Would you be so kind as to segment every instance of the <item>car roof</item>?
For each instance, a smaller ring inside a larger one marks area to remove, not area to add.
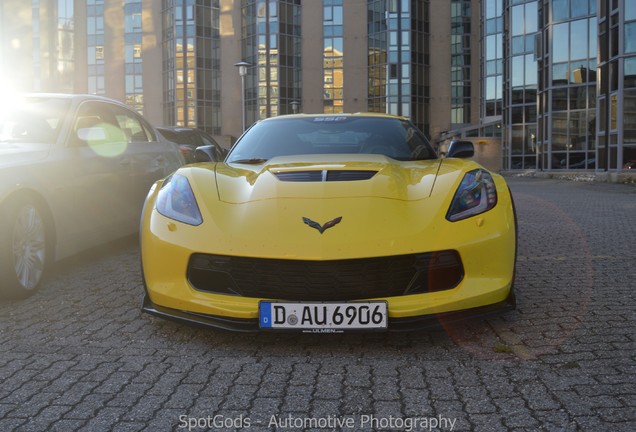
[[[345,118],[377,118],[390,119],[407,120],[406,117],[384,113],[362,112],[358,112],[356,113],[338,113],[322,114],[324,113],[310,114],[305,113],[299,114],[295,114],[283,115],[275,117],[270,117],[261,121],[274,121],[282,119],[297,119],[320,118],[347,117]]]
[[[87,100],[98,100],[124,105],[122,102],[114,99],[99,95],[87,94],[56,93],[32,92],[30,93],[23,93],[19,96],[26,97],[39,97],[63,99],[82,101]]]

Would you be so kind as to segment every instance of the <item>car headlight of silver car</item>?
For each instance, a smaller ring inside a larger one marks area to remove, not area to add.
[[[446,216],[447,220],[453,222],[468,218],[485,212],[493,208],[497,203],[497,194],[495,185],[491,174],[482,169],[476,169],[465,174],[465,175],[455,194],[450,207]]]
[[[188,180],[184,175],[175,174],[166,179],[158,194],[156,208],[159,213],[171,219],[191,225],[196,226],[200,225],[203,221],[200,211],[193,192]]]

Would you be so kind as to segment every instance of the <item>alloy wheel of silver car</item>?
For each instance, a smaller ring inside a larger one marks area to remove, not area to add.
[[[34,290],[40,282],[45,268],[46,260],[46,232],[44,220],[37,207],[29,202],[18,209],[16,215],[13,230],[13,258],[15,274],[20,287],[25,290]]]

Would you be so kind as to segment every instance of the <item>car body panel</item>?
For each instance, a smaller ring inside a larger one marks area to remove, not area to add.
[[[478,216],[451,223],[445,217],[455,191],[466,172],[480,167],[475,162],[453,159],[401,163],[399,168],[388,164],[381,169],[394,170],[390,180],[359,186],[356,182],[304,184],[297,188],[288,188],[270,177],[271,171],[288,167],[293,161],[273,159],[267,169],[225,163],[193,165],[179,170],[189,181],[203,216],[203,222],[199,227],[183,224],[159,214],[154,207],[157,194],[163,183],[158,182],[148,196],[142,223],[142,260],[149,301],[155,306],[210,316],[253,320],[257,318],[259,299],[199,292],[183,276],[192,253],[200,253],[297,260],[336,260],[397,255],[444,250],[457,250],[462,259],[466,276],[459,285],[449,290],[387,298],[390,318],[408,318],[480,307],[505,302],[511,295],[515,258],[515,223],[512,199],[502,177],[492,174],[498,189],[498,203],[494,208]],[[341,164],[351,169],[380,166],[382,157],[359,156],[358,161]],[[321,224],[340,216],[342,221],[322,234],[303,223],[304,216]],[[330,167],[337,159],[311,161],[313,168]],[[264,176],[268,185],[260,192],[257,187]],[[303,169],[307,167],[307,157],[303,156],[298,164]]]
[[[55,258],[61,259],[89,247],[138,231],[138,223],[144,198],[150,185],[155,181],[169,174],[181,165],[178,149],[157,142],[153,128],[142,118],[122,104],[106,98],[90,95],[46,94],[23,95],[28,98],[66,100],[68,107],[57,126],[55,135],[49,143],[34,143],[0,142],[0,206],[9,199],[20,194],[27,194],[42,203],[50,217],[50,222],[55,238]],[[147,128],[149,135],[145,151],[138,151],[135,145],[128,142],[106,143],[95,146],[74,144],[77,116],[88,103],[129,114],[131,119],[135,118]],[[135,163],[135,153],[142,156],[143,162]]]
[[[374,197],[409,201],[423,199],[430,195],[441,160],[432,160],[407,163],[401,163],[382,155],[355,155],[356,162],[348,162],[354,155],[344,155],[311,155],[303,156],[303,162],[298,162],[297,156],[279,157],[271,159],[265,167],[241,164],[218,164],[216,171],[216,178],[220,199],[225,202],[236,204],[271,199],[300,198],[339,198]],[[343,188],[341,182],[289,182],[277,180],[276,174],[288,172],[319,171],[333,171],[331,170],[378,171],[373,177],[366,181],[351,181]]]

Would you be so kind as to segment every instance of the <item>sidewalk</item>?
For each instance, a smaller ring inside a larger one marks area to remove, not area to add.
[[[582,171],[547,171],[525,170],[516,170],[512,171],[503,171],[499,173],[506,177],[525,177],[574,181],[581,182],[594,182],[624,184],[630,185],[636,187],[636,172],[622,171],[624,172],[604,172]]]

